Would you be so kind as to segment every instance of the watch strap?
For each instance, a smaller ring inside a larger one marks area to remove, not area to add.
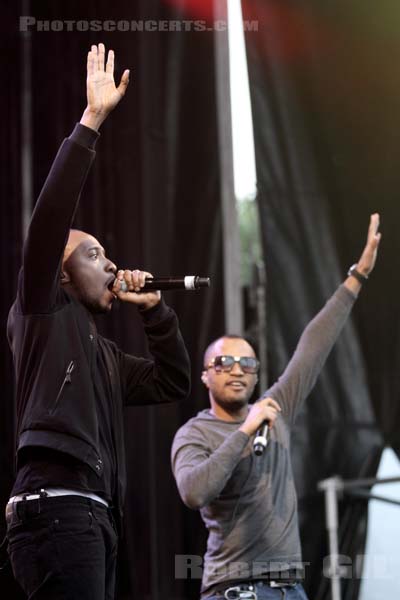
[[[357,263],[354,263],[349,269],[347,275],[355,277],[358,281],[361,284],[365,283],[368,280],[368,276],[363,274],[359,271],[357,269]]]

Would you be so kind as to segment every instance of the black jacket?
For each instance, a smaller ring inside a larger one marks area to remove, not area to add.
[[[112,403],[113,425],[117,442],[118,486],[118,503],[121,510],[126,485],[123,434],[123,406],[152,404],[175,401],[186,397],[189,392],[189,360],[178,326],[176,314],[162,302],[148,311],[141,312],[153,361],[125,354],[112,342],[98,335],[91,315],[84,306],[63,290],[60,284],[60,273],[63,253],[82,187],[95,154],[93,149],[97,136],[95,132],[78,124],[71,136],[63,142],[35,207],[23,253],[23,265],[20,271],[17,296],[9,314],[8,333],[16,370],[17,432],[17,452],[26,446],[41,446],[64,452],[84,462],[100,477],[103,471],[103,463],[99,451],[98,428],[96,408],[94,367],[96,363],[96,353],[100,347],[106,359],[109,385],[108,401]]]

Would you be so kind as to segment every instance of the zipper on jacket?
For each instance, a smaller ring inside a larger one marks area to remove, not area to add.
[[[52,413],[56,410],[58,403],[64,388],[67,383],[71,383],[72,380],[71,375],[75,367],[75,364],[73,360],[69,363],[69,364],[66,370],[65,376],[60,388],[53,406],[51,412]]]

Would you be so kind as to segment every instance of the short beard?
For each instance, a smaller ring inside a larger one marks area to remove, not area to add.
[[[234,415],[242,410],[244,407],[248,405],[248,398],[241,400],[229,400],[231,401],[221,399],[214,396],[215,403],[224,410],[232,415]]]
[[[112,304],[110,307],[108,306],[105,307],[99,304],[98,300],[94,300],[86,295],[85,293],[79,290],[76,296],[78,301],[92,314],[96,315],[105,314],[109,313],[112,307]]]

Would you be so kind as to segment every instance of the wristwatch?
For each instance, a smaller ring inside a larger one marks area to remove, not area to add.
[[[357,263],[354,263],[349,269],[347,275],[355,277],[358,281],[361,284],[365,283],[368,279],[368,276],[361,273],[357,270]]]

